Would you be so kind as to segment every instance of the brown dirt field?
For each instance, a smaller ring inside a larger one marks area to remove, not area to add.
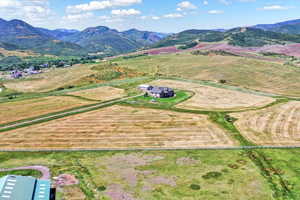
[[[95,88],[93,89],[83,90],[75,92],[68,93],[69,95],[73,95],[82,97],[94,100],[105,101],[118,98],[125,96],[125,93],[123,89],[116,88],[112,87],[106,86],[104,87]]]
[[[39,98],[13,102],[1,103],[0,106],[0,124],[2,124],[20,120],[24,119],[38,116],[43,115],[49,113],[56,112],[72,108],[77,107],[94,103],[90,101],[85,101],[74,97],[56,96],[51,97]]]
[[[93,74],[94,72],[95,71],[91,70],[91,65],[77,65],[67,68],[61,68],[51,69],[44,73],[38,74],[27,79],[13,80],[4,83],[5,87],[18,91],[25,92],[45,92],[50,91],[63,86],[70,85],[71,85],[82,78],[89,75]]]
[[[271,107],[257,111],[253,111],[233,114],[231,115],[239,119],[235,124],[242,134],[249,140],[259,145],[273,145],[277,146],[296,145],[300,145],[300,102],[293,101],[285,104],[281,104]]]
[[[247,108],[255,108],[263,106],[272,103],[275,99],[268,97],[259,96],[225,89],[212,87],[208,86],[204,86],[199,84],[185,82],[181,81],[167,80],[160,80],[149,83],[155,85],[166,86],[178,89],[193,91],[195,94],[192,98],[184,102],[177,105],[177,107],[182,108],[189,109],[212,110],[239,110]]]
[[[121,106],[110,107],[64,118],[45,123],[22,128],[15,130],[4,132],[0,135],[0,149],[12,149],[16,150],[29,149],[68,149],[72,148],[79,149],[122,149],[127,148],[131,149],[136,148],[180,148],[203,147],[229,147],[237,145],[229,136],[228,133],[209,121],[207,116],[185,113],[181,113],[149,109],[134,108]]]

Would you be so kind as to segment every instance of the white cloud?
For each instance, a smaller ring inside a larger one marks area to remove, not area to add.
[[[142,13],[138,10],[134,9],[127,9],[129,10],[124,9],[120,10],[120,9],[118,10],[112,10],[111,13],[112,15],[123,16],[130,16],[135,15],[139,15]]]
[[[210,3],[206,0],[204,1],[203,2],[204,5],[208,5]]]
[[[166,18],[179,18],[183,17],[183,15],[179,13],[169,13],[171,14],[167,14],[162,17]]]
[[[20,2],[16,0],[1,0],[0,3],[0,8],[9,8],[20,7],[22,5],[21,2]]]
[[[219,0],[220,3],[227,5],[228,5],[232,3],[228,0]]]
[[[184,1],[182,2],[177,4],[178,8],[176,9],[179,11],[188,10],[197,9],[197,7],[195,5],[188,1]]]
[[[0,0],[0,13],[2,13],[2,17],[9,18],[7,19],[15,18],[19,18],[24,20],[30,23],[37,24],[41,24],[45,23],[45,20],[49,20],[56,14],[50,9],[49,5],[49,1],[47,0]]]
[[[153,20],[157,20],[161,19],[161,17],[155,16],[152,17]]]
[[[115,7],[128,6],[140,3],[142,3],[142,0],[105,0],[101,1],[92,1],[88,3],[84,4],[73,5],[67,6],[66,11],[68,13],[77,13],[91,11],[101,10]]]
[[[211,10],[207,12],[210,14],[222,14],[225,12],[221,10]]]
[[[291,7],[289,7],[278,5],[272,5],[270,6],[265,6],[262,8],[260,9],[263,10],[287,10]]]
[[[64,20],[77,21],[79,21],[83,19],[87,19],[92,17],[94,16],[93,13],[89,12],[88,13],[78,14],[70,14],[63,17]]]

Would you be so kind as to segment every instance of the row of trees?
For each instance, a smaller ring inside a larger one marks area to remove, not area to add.
[[[62,58],[58,57],[59,58],[47,57],[28,57],[24,59],[19,58],[21,57],[13,56],[7,56],[9,57],[2,58],[0,61],[0,71],[22,70],[28,68],[33,67],[36,69],[42,68],[57,67],[62,67],[71,66],[75,64],[79,64],[94,63],[96,59],[102,59],[102,56],[86,56],[77,58],[71,57]]]

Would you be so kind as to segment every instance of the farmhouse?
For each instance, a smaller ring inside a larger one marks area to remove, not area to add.
[[[21,176],[10,175],[0,178],[0,200],[54,200],[55,196],[52,192],[51,187],[50,189],[51,184],[50,181],[46,180],[41,180],[31,177]]]
[[[140,84],[139,89],[143,91],[150,96],[157,98],[167,98],[174,97],[175,95],[175,93],[173,89],[172,88],[164,87],[160,87],[148,85],[141,85]]]

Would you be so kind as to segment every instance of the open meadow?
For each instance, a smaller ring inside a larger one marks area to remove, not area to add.
[[[168,80],[158,80],[148,83],[151,85],[164,86],[178,89],[192,91],[195,95],[191,98],[175,106],[179,108],[198,110],[217,110],[221,111],[230,110],[238,110],[248,108],[256,108],[264,106],[271,103],[275,101],[275,99],[268,97],[258,96],[253,94],[249,94],[237,91],[201,85],[199,84],[180,81]]]
[[[240,199],[247,200],[261,199],[266,200],[272,200],[274,193],[266,180],[261,175],[258,168],[251,161],[243,151],[210,151],[145,151],[123,152],[86,152],[18,153],[0,153],[0,168],[6,168],[35,165],[41,165],[49,167],[53,178],[63,174],[69,174],[74,175],[79,181],[79,183],[71,186],[65,186],[58,190],[57,199],[79,200],[112,200],[127,199],[134,200],[143,199],[147,200],[158,199],[178,200],[187,199],[202,199],[217,200],[221,199],[232,200]]]
[[[260,145],[292,146],[300,146],[300,123],[299,125],[300,117],[300,102],[296,101],[292,101],[287,103],[281,104],[260,110],[231,114],[234,117],[239,118],[235,123],[237,127],[240,131],[243,136],[254,143]]]
[[[125,96],[125,93],[123,89],[116,88],[108,86],[103,86],[105,87],[100,87],[91,89],[83,90],[67,93],[69,95],[77,96],[93,100],[104,101],[105,101],[118,98]]]
[[[191,80],[208,80],[218,82],[221,80],[226,80],[227,84],[250,89],[263,91],[281,95],[295,96],[300,97],[300,75],[300,67],[294,66],[286,65],[242,57],[232,56],[225,56],[215,55],[211,56],[193,55],[189,53],[181,53],[179,54],[170,54],[151,56],[145,56],[129,59],[123,59],[119,58],[114,60],[113,62],[118,64],[119,66],[135,70],[154,75],[157,74],[164,76],[169,76],[178,77]]]
[[[29,78],[14,80],[5,81],[4,84],[6,88],[21,92],[45,92],[53,90],[62,87],[66,86],[71,85],[78,80],[94,73],[91,69],[92,65],[83,65],[79,64],[71,67],[65,68],[48,69],[46,72],[32,76]]]
[[[3,124],[20,120],[35,117],[46,114],[65,110],[86,105],[96,103],[89,101],[85,100],[67,96],[50,96],[48,97],[31,99],[19,101],[14,101],[10,102],[0,103],[0,124]]]
[[[229,133],[208,120],[208,116],[196,114],[184,113],[178,113],[170,111],[165,111],[153,109],[134,108],[123,106],[113,106],[110,107],[88,112],[59,119],[44,123],[18,129],[1,133],[0,138],[0,147],[2,150],[59,149],[124,149],[147,148],[175,148],[220,147],[230,147],[238,145],[231,137]]]

